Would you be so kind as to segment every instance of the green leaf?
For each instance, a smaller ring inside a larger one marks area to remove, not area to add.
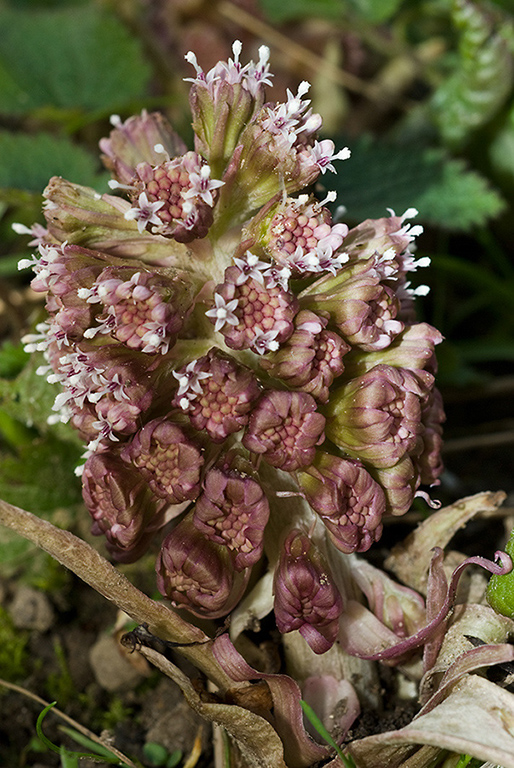
[[[345,0],[283,0],[279,3],[274,0],[259,0],[259,4],[270,22],[280,24],[293,19],[310,18],[318,18],[341,19],[344,11],[346,10],[346,4]]]
[[[422,218],[436,225],[441,224],[449,229],[467,231],[474,227],[484,225],[488,220],[496,218],[506,207],[506,203],[496,190],[492,188],[486,178],[467,168],[464,161],[457,159],[450,159],[442,163],[442,175],[439,182],[429,187],[418,198],[414,205],[419,209]]]
[[[400,214],[411,206],[419,209],[419,220],[452,230],[468,230],[477,225],[481,225],[501,212],[505,204],[497,192],[491,188],[486,180],[476,172],[468,169],[463,161],[448,158],[444,151],[430,148],[418,141],[395,143],[387,141],[374,141],[367,137],[362,137],[350,143],[353,156],[338,167],[338,174],[330,185],[338,194],[338,203],[346,206],[348,219],[355,221],[386,216],[388,207]],[[336,146],[343,146],[346,142],[343,137],[336,141]]]
[[[85,110],[116,110],[119,106],[144,95],[149,76],[149,68],[143,57],[140,44],[116,17],[90,4],[84,7],[60,8],[50,10],[1,8],[0,13],[0,108],[3,113],[22,114],[38,109],[52,106],[64,109],[77,108]]]
[[[514,63],[508,37],[512,34],[512,21],[501,13],[496,21],[476,4],[467,0],[452,0],[452,19],[460,35],[458,53],[453,74],[441,84],[432,97],[431,105],[435,120],[445,140],[453,146],[459,146],[467,139],[470,133],[490,120],[498,111],[509,94],[514,80]]]
[[[353,758],[349,755],[345,756],[324,725],[311,706],[307,702],[300,698],[300,704],[305,715],[310,722],[320,735],[336,752],[341,761],[346,768],[356,768]]]
[[[74,475],[74,469],[80,462],[80,453],[74,446],[53,438],[37,438],[30,444],[21,446],[15,454],[0,455],[0,498],[10,503],[37,513],[49,513],[61,507],[68,507],[78,504],[81,499],[79,479]]]
[[[51,176],[71,177],[78,183],[88,186],[98,186],[103,184],[105,175],[99,173],[99,166],[97,158],[83,148],[75,144],[67,137],[41,133],[33,135],[0,131],[0,187],[13,188],[42,192]]]

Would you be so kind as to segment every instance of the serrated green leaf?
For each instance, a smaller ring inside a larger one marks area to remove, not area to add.
[[[448,158],[443,151],[429,148],[418,142],[393,143],[382,141],[373,141],[366,137],[350,142],[352,153],[351,158],[338,168],[338,175],[330,186],[338,192],[338,204],[343,204],[347,210],[347,217],[353,221],[386,216],[388,207],[400,214],[409,207],[418,208],[420,220],[453,230],[467,230],[496,216],[505,205],[498,193],[490,187],[487,181],[477,173],[467,169],[463,161]],[[337,147],[345,144],[345,139],[336,140]]]
[[[452,19],[460,34],[458,55],[453,74],[439,86],[432,98],[431,103],[434,119],[446,141],[453,146],[459,146],[467,139],[471,132],[489,121],[498,111],[510,92],[514,78],[514,62],[508,39],[512,31],[512,22],[504,15],[495,22],[478,5],[467,0],[453,0]]]
[[[118,106],[140,97],[144,94],[149,76],[149,68],[143,57],[139,41],[133,37],[116,17],[94,6],[90,6],[45,10],[1,8],[0,14],[0,110],[5,113],[22,114],[39,108],[56,107],[64,109],[77,108],[85,110],[116,110]]]
[[[293,19],[310,18],[318,18],[341,19],[347,5],[345,0],[283,0],[279,3],[274,0],[259,0],[259,4],[269,21],[273,23],[280,24]]]
[[[40,192],[45,188],[50,177],[56,175],[74,178],[77,182],[87,186],[99,186],[103,184],[104,174],[100,174],[98,162],[96,157],[64,136],[56,136],[44,133],[33,135],[0,131],[0,186],[6,188],[15,188]]]
[[[415,203],[424,219],[436,225],[443,223],[449,229],[466,231],[478,226],[484,225],[487,221],[496,217],[505,209],[506,204],[497,191],[492,188],[487,180],[478,173],[467,168],[464,160],[450,159],[443,162],[442,175],[438,183],[431,186],[419,197]]]

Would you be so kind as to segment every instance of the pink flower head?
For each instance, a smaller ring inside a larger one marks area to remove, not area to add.
[[[175,341],[176,336],[181,329],[192,305],[192,288],[183,275],[168,277],[149,270],[138,270],[134,268],[106,267],[91,287],[81,289],[78,295],[88,303],[99,305],[104,311],[96,317],[96,324],[84,332],[85,338],[92,338],[99,334],[109,334],[114,338],[131,348],[149,354],[166,354]]]
[[[422,405],[434,378],[426,372],[419,372],[418,376],[407,370],[379,364],[366,374],[350,381],[334,392],[329,403],[326,431],[328,437],[349,455],[381,468],[391,467],[407,453],[415,448],[424,431],[421,419]]]
[[[236,362],[235,359],[223,353],[218,348],[214,348],[204,357],[173,373],[179,384],[179,388],[173,400],[173,405],[181,409],[187,414],[192,425],[199,431],[205,430],[211,439],[216,442],[221,442],[229,435],[240,430],[248,422],[248,416],[253,404],[260,395],[261,389],[252,371]]]
[[[157,499],[149,490],[145,482],[114,454],[110,453],[92,454],[86,462],[82,476],[84,501],[93,519],[92,534],[97,535],[105,534],[109,550],[115,559],[122,562],[131,562],[138,559],[146,549],[151,538],[164,521],[160,513],[163,507],[163,502]]]
[[[337,264],[337,269],[341,266],[336,253],[341,246],[349,228],[344,224],[332,225],[330,211],[317,201],[306,195],[301,195],[296,199],[290,198],[275,205],[269,212],[265,208],[261,216],[257,215],[254,220],[251,231],[255,233],[266,252],[282,267],[287,267],[295,277],[308,276],[312,273],[330,270]]]
[[[215,298],[216,306],[205,313],[223,334],[227,345],[235,350],[252,348],[260,354],[278,349],[279,344],[286,340],[293,331],[293,319],[297,310],[297,303],[294,295],[277,284],[269,285],[268,278],[259,273],[259,277],[252,277],[236,264],[226,269],[224,282],[216,287]],[[261,339],[265,335],[264,345]]]
[[[343,609],[342,599],[332,580],[330,572],[309,537],[297,529],[293,529],[288,535],[284,543],[274,579],[274,607],[276,623],[280,632],[285,633],[298,630],[315,653],[325,653],[333,644],[338,634],[338,621]]]
[[[247,449],[263,456],[267,462],[288,472],[310,464],[314,458],[316,446],[323,442],[324,436],[325,417],[318,413],[316,401],[307,393],[270,390],[264,393],[251,413],[247,429],[242,442]]]
[[[205,237],[212,222],[213,214],[212,210],[216,200],[217,190],[224,183],[211,178],[210,166],[196,152],[188,152],[183,155],[153,166],[148,163],[140,163],[136,168],[136,176],[133,182],[137,204],[125,213],[125,219],[135,219],[141,232],[151,223],[153,232],[184,242]]]
[[[325,329],[328,322],[326,318],[306,310],[301,310],[295,318],[295,331],[279,350],[263,359],[262,365],[272,375],[285,381],[289,387],[310,393],[321,402],[327,402],[329,397],[329,388],[335,378],[344,371],[343,357],[351,348],[336,332]]]
[[[247,583],[249,572],[235,573],[232,554],[227,547],[216,543],[202,534],[195,526],[190,517],[185,517],[164,540],[156,562],[157,582],[158,590],[177,607],[186,608],[196,615],[214,619],[229,613],[240,599]]]
[[[200,490],[200,474],[203,463],[203,457],[200,449],[185,433],[183,429],[169,418],[161,417],[147,422],[134,436],[121,452],[122,459],[136,467],[156,496],[165,499],[171,504],[178,504],[186,500],[196,498]]]
[[[235,554],[234,566],[238,572],[255,564],[262,556],[264,531],[269,515],[269,505],[262,489],[258,482],[247,475],[240,473],[235,469],[227,470],[213,468],[207,474],[204,481],[204,491],[197,501],[194,512],[193,521],[196,527],[211,540],[227,547]]]
[[[382,531],[382,517],[385,512],[385,497],[380,485],[373,479],[359,461],[344,459],[318,451],[315,460],[311,466],[297,474],[303,492],[310,505],[320,516],[326,527],[335,546],[340,550],[346,553],[367,551],[373,543],[379,539]]]

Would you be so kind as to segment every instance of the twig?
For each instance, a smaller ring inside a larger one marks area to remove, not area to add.
[[[356,76],[343,70],[325,59],[287,37],[266,23],[234,4],[228,0],[224,0],[216,7],[219,13],[260,38],[273,47],[278,49],[287,56],[304,66],[308,67],[317,73],[322,72],[327,78],[349,90],[364,96],[372,101],[390,103],[390,99],[373,84],[369,84]]]
[[[117,749],[111,745],[104,742],[94,733],[84,726],[67,715],[56,707],[52,707],[52,712],[70,725],[76,730],[80,732],[92,741],[109,750],[122,762],[126,763],[131,768],[139,768],[130,759]],[[0,685],[19,693],[35,701],[44,707],[48,707],[49,703],[42,698],[28,690],[22,687],[4,680],[0,678]]]

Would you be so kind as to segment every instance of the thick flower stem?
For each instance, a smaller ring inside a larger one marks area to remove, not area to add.
[[[150,631],[164,640],[182,644],[196,642],[200,645],[178,648],[178,652],[187,658],[204,673],[222,692],[234,686],[234,682],[226,675],[212,655],[209,639],[200,629],[188,623],[162,603],[154,601],[134,587],[123,575],[88,544],[68,531],[64,531],[26,511],[0,500],[0,522],[31,541],[46,552],[139,623],[147,623]]]

